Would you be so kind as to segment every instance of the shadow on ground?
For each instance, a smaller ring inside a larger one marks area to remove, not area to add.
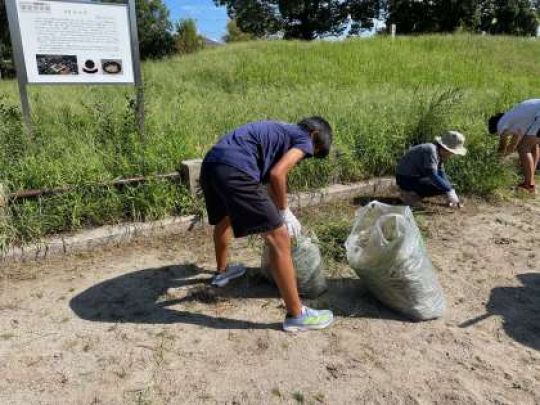
[[[441,210],[445,211],[448,213],[455,213],[455,209],[450,209],[445,201],[440,198],[435,197],[433,198],[427,198],[423,200],[423,206],[419,208],[412,208],[412,211],[417,214],[428,215],[437,215],[441,214]],[[362,207],[374,201],[389,205],[404,205],[400,198],[389,196],[365,196],[363,197],[357,197],[353,200],[353,204],[359,207]]]
[[[384,196],[366,196],[358,197],[354,198],[353,205],[364,206],[374,201],[378,201],[378,202],[390,205],[403,205],[403,203],[398,197]]]
[[[98,322],[125,323],[164,324],[180,323],[196,325],[217,329],[281,329],[281,323],[264,323],[211,316],[187,310],[190,303],[196,302],[208,305],[209,309],[219,303],[234,299],[278,298],[278,290],[262,277],[258,268],[250,268],[247,275],[220,289],[209,287],[208,282],[212,274],[192,264],[160,267],[138,271],[107,280],[93,286],[74,297],[70,302],[70,307],[78,317],[90,321]],[[374,299],[367,295],[359,280],[354,278],[328,279],[328,292],[315,300],[304,300],[308,305],[312,304],[318,307],[327,307],[333,309],[336,315],[350,317],[379,318],[402,321],[406,319],[386,309]]]
[[[508,336],[520,343],[536,350],[540,351],[540,273],[531,273],[516,276],[523,283],[523,287],[498,287],[493,289],[486,307],[487,313],[483,315],[465,322],[459,326],[464,328],[472,326],[491,316],[495,315],[503,317],[503,327]]]

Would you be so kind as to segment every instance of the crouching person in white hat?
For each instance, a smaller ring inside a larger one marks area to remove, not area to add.
[[[465,139],[464,134],[454,131],[449,131],[441,137],[437,137],[433,143],[420,144],[409,149],[399,161],[396,172],[396,182],[400,189],[400,197],[404,203],[413,207],[421,207],[422,198],[445,195],[450,206],[460,208],[462,203],[445,172],[443,162],[456,155],[465,156],[468,150],[464,147]]]

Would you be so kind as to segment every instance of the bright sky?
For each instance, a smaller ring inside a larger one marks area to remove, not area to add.
[[[195,20],[200,34],[214,40],[221,41],[223,36],[226,32],[226,25],[228,21],[228,17],[225,8],[217,8],[212,0],[165,0],[166,5],[168,6],[171,14],[171,19],[175,22],[180,19],[185,18],[191,18]]]

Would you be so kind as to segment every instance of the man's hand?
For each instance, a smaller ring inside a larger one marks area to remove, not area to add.
[[[453,189],[448,192],[447,193],[447,199],[450,207],[457,208],[462,208],[463,205],[460,200],[455,190]]]
[[[280,213],[286,227],[291,238],[296,238],[300,236],[302,227],[299,221],[289,208],[284,209],[286,210],[281,210]]]

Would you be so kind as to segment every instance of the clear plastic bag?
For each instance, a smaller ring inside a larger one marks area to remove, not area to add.
[[[327,289],[326,279],[324,275],[324,263],[322,259],[317,239],[314,235],[310,237],[302,235],[292,242],[293,246],[291,252],[297,280],[300,295],[310,298],[315,298],[324,293]],[[274,282],[272,272],[270,257],[270,247],[265,243],[261,261],[261,269],[262,273],[269,281]]]
[[[431,261],[428,256],[419,230],[409,207],[387,205],[374,201],[357,211],[353,229],[345,244],[348,262],[372,293],[384,304],[416,320],[426,320],[438,318],[443,315],[446,305],[444,295]]]

